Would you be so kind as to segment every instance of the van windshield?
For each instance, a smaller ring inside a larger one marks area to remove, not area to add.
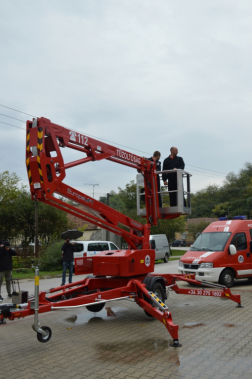
[[[196,240],[192,246],[191,244],[190,251],[223,251],[224,248],[231,234],[230,232],[210,232],[208,233],[202,233]]]

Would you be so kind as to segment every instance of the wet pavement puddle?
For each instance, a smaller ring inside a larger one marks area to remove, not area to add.
[[[103,322],[113,320],[119,317],[125,312],[125,308],[121,307],[113,307],[113,311],[115,314],[115,316],[108,316],[108,312],[105,308],[98,312],[97,313],[88,311],[88,312],[85,311],[81,313],[78,312],[78,315],[73,314],[62,320],[62,322],[67,323],[72,323],[76,325],[79,325],[87,323]]]
[[[190,328],[190,329],[201,326],[205,326],[205,324],[201,322],[191,322],[187,323],[184,323],[184,326],[181,328]]]
[[[156,339],[148,338],[148,339],[125,341],[115,342],[109,343],[99,343],[95,345],[98,354],[96,356],[99,360],[109,362],[107,361],[115,362],[123,364],[131,363],[137,363],[142,362],[149,359],[153,357],[155,360],[160,354],[166,356],[166,359],[178,366],[180,363],[178,353],[175,352],[173,348],[169,346],[171,340],[163,339],[162,338]]]

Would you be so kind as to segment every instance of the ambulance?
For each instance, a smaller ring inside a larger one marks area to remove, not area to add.
[[[178,271],[182,274],[195,274],[195,278],[200,281],[217,282],[229,288],[233,286],[235,279],[249,278],[252,281],[252,220],[246,220],[246,216],[235,216],[232,220],[222,217],[217,221],[210,224],[199,236],[190,248],[190,250],[183,255],[179,261]]]

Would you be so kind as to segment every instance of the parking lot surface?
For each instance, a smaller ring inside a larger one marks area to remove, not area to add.
[[[22,379],[35,378],[75,379],[88,378],[93,379],[100,378],[107,379],[142,378],[169,379],[181,378],[248,379],[252,378],[251,354],[252,350],[252,286],[247,280],[242,282],[237,282],[232,292],[241,294],[243,309],[236,308],[236,303],[218,298],[181,295],[171,292],[169,298],[166,302],[172,314],[174,323],[179,325],[179,339],[183,346],[179,348],[168,346],[172,339],[162,323],[146,316],[143,310],[131,300],[109,303],[116,316],[108,316],[105,309],[98,313],[92,313],[84,308],[68,311],[57,311],[39,315],[40,324],[52,328],[52,339],[46,343],[39,343],[31,326],[33,322],[33,317],[12,321],[0,326],[0,357],[0,378]],[[178,283],[183,287],[189,284]],[[24,282],[21,287],[25,289]]]

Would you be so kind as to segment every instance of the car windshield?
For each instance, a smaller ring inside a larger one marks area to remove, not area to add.
[[[224,248],[227,242],[227,241],[231,234],[230,232],[212,232],[210,233],[202,233],[196,240],[192,246],[191,244],[190,250],[193,251],[223,251]]]

